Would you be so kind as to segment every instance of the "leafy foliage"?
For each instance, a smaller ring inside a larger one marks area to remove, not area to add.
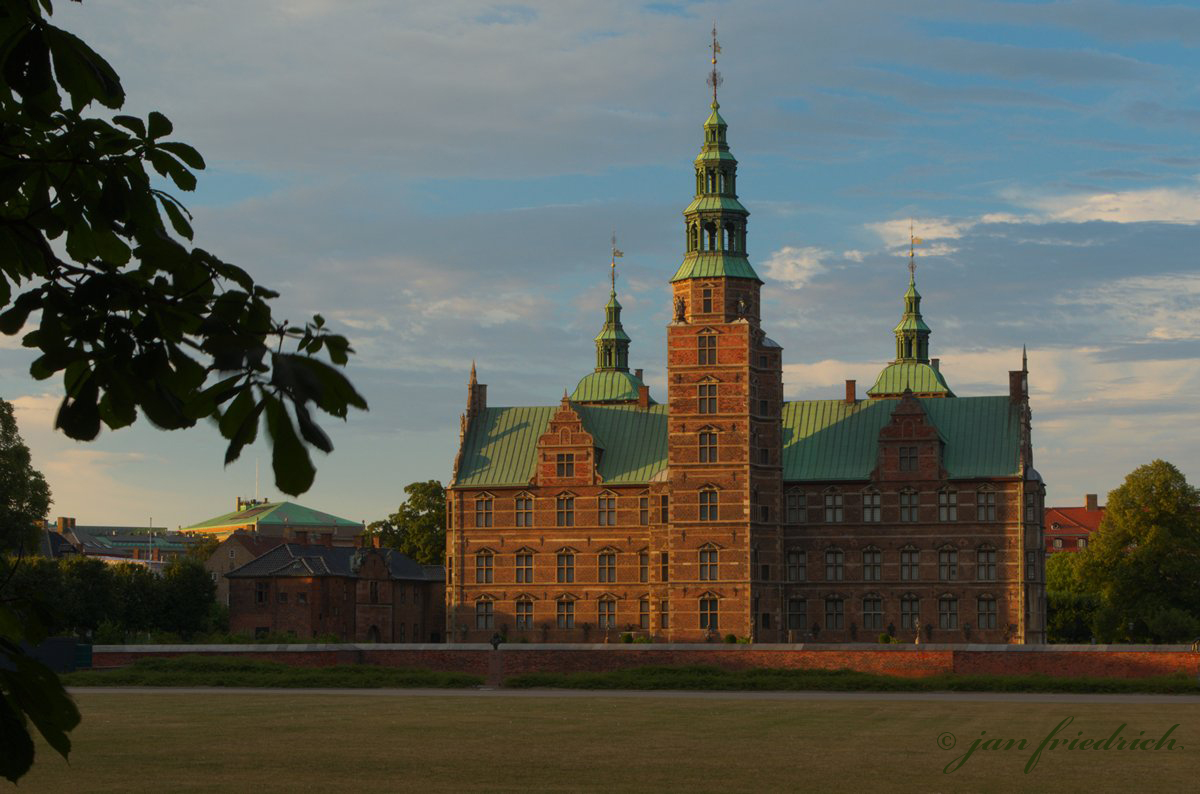
[[[1097,637],[1105,641],[1164,642],[1193,641],[1200,633],[1200,568],[1200,491],[1188,484],[1183,474],[1168,462],[1156,460],[1131,472],[1120,487],[1110,492],[1104,518],[1080,561],[1080,582],[1098,601],[1091,625]]]
[[[1097,604],[1095,597],[1084,584],[1080,574],[1082,555],[1071,553],[1058,553],[1049,556],[1046,566],[1047,588],[1047,629],[1048,641],[1052,643],[1088,643],[1093,636],[1091,627]]]
[[[309,449],[331,452],[333,443],[313,419],[313,407],[338,418],[368,405],[340,371],[352,351],[346,338],[328,331],[320,314],[301,327],[273,318],[269,302],[278,294],[254,282],[246,271],[188,243],[192,238],[191,216],[177,198],[157,184],[192,191],[205,161],[191,145],[172,139],[173,127],[165,115],[152,111],[146,119],[117,114],[109,122],[84,113],[95,106],[119,110],[126,96],[112,67],[82,40],[48,23],[50,0],[5,3],[0,10],[0,240],[0,332],[11,335],[25,331],[21,344],[40,353],[29,369],[38,381],[61,374],[64,393],[55,426],[78,441],[95,439],[103,425],[115,429],[131,425],[140,413],[159,428],[179,429],[212,417],[228,443],[224,462],[234,461],[264,423],[272,445],[275,482],[285,494],[303,494],[316,475]]]
[[[409,498],[385,520],[373,522],[368,527],[368,531],[380,535],[382,545],[396,549],[422,564],[443,564],[445,559],[446,494],[443,486],[438,480],[411,483],[403,489]]]
[[[22,549],[33,550],[36,524],[47,516],[51,500],[49,488],[42,474],[32,467],[30,453],[19,433],[12,405],[0,398],[0,553]]]

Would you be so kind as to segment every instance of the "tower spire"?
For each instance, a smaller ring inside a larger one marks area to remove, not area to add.
[[[929,363],[928,340],[931,331],[924,321],[920,309],[921,297],[915,286],[915,247],[923,241],[914,235],[912,222],[910,219],[910,244],[908,268],[910,275],[909,287],[904,294],[904,311],[901,321],[894,329],[896,340],[897,362],[914,362]]]
[[[621,306],[617,299],[615,287],[615,277],[616,259],[625,256],[616,246],[616,236],[614,231],[612,238],[610,269],[610,297],[605,309],[605,321],[602,329],[595,339],[597,353],[596,372],[609,371],[628,372],[628,353],[630,338],[624,331],[621,322]]]
[[[722,51],[719,43],[717,39],[717,28],[715,20],[712,31],[711,56],[711,61],[712,67],[707,82],[711,86],[713,95],[712,102],[712,107],[714,110],[720,107],[717,98],[717,90],[723,79],[717,68],[718,56]]]

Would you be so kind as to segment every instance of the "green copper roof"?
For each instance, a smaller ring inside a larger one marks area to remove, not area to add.
[[[950,397],[954,395],[941,373],[933,368],[930,364],[912,361],[899,361],[888,365],[879,375],[874,385],[867,391],[867,395],[902,395],[906,389],[918,395],[941,394]]]
[[[700,211],[732,211],[749,214],[742,204],[735,198],[707,194],[696,197],[685,209],[684,214]]]
[[[328,528],[362,528],[361,522],[352,521],[293,503],[286,502],[260,504],[240,511],[235,511],[187,527],[183,527],[181,531],[223,527],[252,523],[258,526],[280,526],[301,527],[310,526]]]
[[[610,340],[630,341],[630,337],[620,327],[612,328],[605,327],[594,339],[595,341]]]
[[[908,330],[929,332],[931,330],[928,325],[924,322],[921,315],[904,315],[901,320],[893,330],[894,333]]]
[[[878,461],[878,434],[897,406],[899,399],[879,399],[848,404],[841,400],[788,402],[783,407],[783,478],[785,482],[868,480]],[[1006,396],[919,400],[944,441],[943,465],[953,479],[1018,475],[1020,408]],[[487,408],[468,428],[456,483],[458,487],[527,486],[535,474],[537,438],[545,432],[558,406]],[[667,466],[667,406],[657,404],[644,411],[634,406],[573,405],[602,451],[598,468],[605,482],[617,484],[647,483]]]
[[[599,370],[583,377],[569,398],[573,402],[613,402],[636,401],[642,381],[633,374],[626,371]]]
[[[704,123],[704,127],[719,126],[727,127],[728,125],[719,113],[718,107],[714,105],[711,113]]]
[[[710,149],[705,148],[697,157],[694,161],[696,163],[702,163],[710,161],[720,161],[731,162],[736,165],[736,159],[728,149],[718,149],[714,148]]]
[[[878,434],[896,408],[898,399],[882,399],[848,404],[843,401],[808,401],[785,403],[783,413],[783,480],[790,481],[868,480],[878,461]],[[951,479],[994,476],[1016,476],[1019,464],[1019,407],[1003,396],[920,400],[921,404],[945,441],[943,465]]]
[[[462,458],[454,485],[460,487],[526,486],[534,478],[537,440],[547,429],[558,406],[530,407],[488,408],[472,423],[464,440]],[[599,473],[605,482],[614,484],[647,482],[666,466],[667,406],[653,405],[647,410],[626,406],[574,405],[587,431],[591,433],[602,452],[599,462]]]
[[[691,278],[727,277],[751,279],[762,282],[744,255],[725,252],[694,252],[687,255],[671,281],[673,282]]]

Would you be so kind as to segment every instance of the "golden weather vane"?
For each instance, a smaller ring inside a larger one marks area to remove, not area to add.
[[[612,289],[615,294],[615,269],[616,265],[615,260],[624,256],[623,252],[617,248],[617,240],[614,229],[611,239],[611,250],[612,254],[611,267],[611,275]]]
[[[910,251],[909,262],[910,278],[915,280],[915,246],[919,245],[923,242],[921,238],[915,237],[913,233],[913,222],[910,218]]]
[[[722,52],[721,47],[717,39],[717,27],[715,21],[712,31],[711,58],[712,68],[707,81],[712,88],[713,94],[713,105],[717,106],[717,88],[723,82],[723,78],[717,68],[717,55]]]

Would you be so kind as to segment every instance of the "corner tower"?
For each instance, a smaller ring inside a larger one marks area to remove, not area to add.
[[[612,254],[610,298],[605,307],[605,322],[600,332],[594,339],[596,347],[596,366],[594,371],[583,378],[570,396],[570,401],[580,403],[627,403],[638,402],[640,394],[644,387],[640,369],[631,374],[628,365],[630,338],[623,329],[621,321],[621,305],[617,299],[615,284],[615,259],[624,255],[617,248],[614,234]]]
[[[736,196],[736,161],[729,149],[726,123],[719,112],[716,90],[721,81],[715,66],[719,49],[714,28],[711,112],[703,126],[704,140],[695,164],[695,195],[684,211],[686,254],[672,281],[674,318],[668,327],[668,466],[665,476],[670,505],[661,531],[652,534],[652,550],[660,556],[668,583],[661,590],[671,612],[668,640],[693,641],[718,634],[776,640],[780,637],[779,575],[782,571],[779,511],[781,495],[781,349],[760,328],[760,280],[748,260],[746,226],[748,213]]]

